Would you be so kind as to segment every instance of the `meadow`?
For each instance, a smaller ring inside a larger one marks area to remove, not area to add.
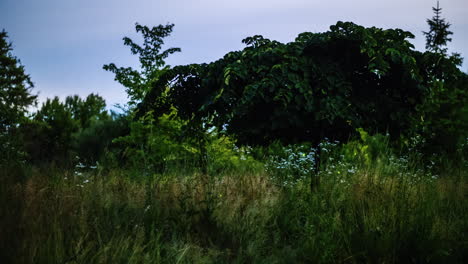
[[[0,257],[8,263],[450,263],[464,263],[468,258],[468,220],[468,188],[466,164],[440,171],[418,162],[416,157],[401,157],[392,153],[380,136],[344,144],[327,142],[322,145],[322,161],[319,174],[303,171],[314,164],[313,149],[305,145],[278,147],[283,151],[260,161],[245,157],[251,151],[240,151],[231,158],[243,166],[224,170],[212,169],[208,175],[179,166],[162,173],[147,175],[140,171],[81,166],[66,170],[51,167],[35,168],[29,167],[2,169],[0,193],[2,199],[0,232],[1,240]],[[311,177],[317,179],[311,192]],[[376,139],[379,143],[372,146],[369,140]]]

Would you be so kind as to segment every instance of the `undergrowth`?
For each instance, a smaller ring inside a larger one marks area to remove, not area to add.
[[[468,258],[468,204],[466,200],[468,186],[466,168],[459,168],[436,173],[410,157],[393,155],[383,139],[378,145],[363,133],[361,140],[344,144],[322,143],[320,173],[304,175],[303,167],[307,167],[316,151],[309,146],[287,147],[275,157],[269,157],[265,163],[266,168],[247,171],[226,170],[219,174],[204,175],[198,172],[182,170],[136,177],[134,171],[120,169],[102,170],[95,168],[69,170],[5,166],[0,171],[0,196],[3,202],[0,207],[0,256],[4,263],[465,263]],[[318,186],[311,192],[310,177],[320,178]]]

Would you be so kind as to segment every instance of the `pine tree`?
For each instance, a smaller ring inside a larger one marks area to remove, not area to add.
[[[18,160],[22,158],[22,154],[20,150],[21,141],[17,136],[15,130],[19,124],[23,122],[29,106],[35,103],[37,96],[30,93],[33,85],[29,76],[25,72],[24,67],[16,57],[12,53],[12,44],[8,42],[8,35],[3,29],[0,33],[0,164],[4,163],[9,164],[14,160]]]
[[[433,7],[432,9],[435,15],[430,19],[426,19],[430,30],[427,32],[423,32],[426,37],[426,50],[440,54],[446,54],[447,51],[446,44],[452,40],[449,36],[453,34],[453,32],[449,31],[450,23],[446,22],[444,18],[441,18],[441,14],[442,8],[439,7],[439,1],[437,1],[437,7]]]
[[[31,94],[30,90],[34,87],[29,76],[25,73],[24,66],[21,65],[19,59],[12,55],[12,45],[7,41],[8,35],[4,30],[0,32],[0,132],[4,132],[10,126],[17,124],[27,111],[27,108],[36,101],[36,96]]]

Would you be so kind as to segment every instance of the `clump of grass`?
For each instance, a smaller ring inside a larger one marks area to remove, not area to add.
[[[444,178],[432,182],[424,181],[416,183],[400,178],[384,178],[377,174],[366,171],[360,171],[352,175],[340,176],[341,179],[346,178],[346,182],[337,181],[332,178],[322,179],[320,187],[315,194],[310,194],[306,185],[294,189],[291,194],[280,200],[284,205],[277,215],[282,216],[282,226],[277,230],[286,230],[288,235],[292,231],[290,219],[301,219],[299,223],[292,225],[297,227],[295,234],[291,239],[298,256],[293,261],[324,263],[332,262],[409,263],[462,263],[466,257],[466,235],[458,231],[466,229],[467,205],[462,198],[467,192],[465,180]]]

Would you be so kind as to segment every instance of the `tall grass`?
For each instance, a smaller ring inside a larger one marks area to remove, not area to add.
[[[158,174],[137,178],[130,172],[119,170],[80,173],[50,169],[1,169],[0,196],[3,202],[0,206],[0,256],[4,263],[465,263],[468,259],[468,204],[466,199],[468,188],[466,171],[461,170],[436,177],[415,167],[403,166],[395,158],[381,157],[368,162],[364,161],[351,164],[333,159],[322,166],[319,186],[311,193],[308,178],[301,178],[293,184],[283,185],[275,179],[273,174],[260,171],[208,176],[196,173]]]

